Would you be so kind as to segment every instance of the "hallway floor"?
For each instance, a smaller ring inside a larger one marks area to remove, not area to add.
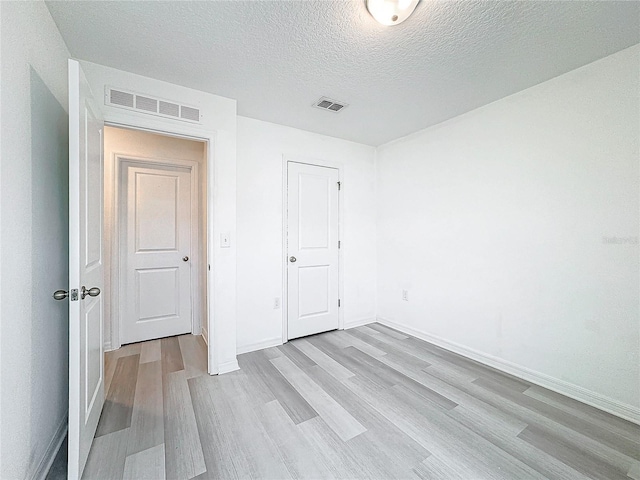
[[[379,324],[342,331],[336,331],[296,340],[282,346],[238,356],[241,370],[220,376],[206,375],[206,348],[201,338],[188,335],[127,346],[106,356],[107,400],[83,477],[94,479],[314,478],[515,479],[535,478],[570,479],[600,478],[628,480],[640,478],[640,427],[573,400],[479,364]]]

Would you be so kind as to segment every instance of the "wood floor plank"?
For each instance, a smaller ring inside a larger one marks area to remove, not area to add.
[[[207,470],[210,474],[210,478],[263,478],[286,479],[291,477],[274,443],[265,430],[258,418],[249,400],[245,397],[248,386],[246,376],[241,372],[234,372],[214,379],[203,377],[197,377],[189,381],[193,399],[199,414],[203,407],[213,409],[214,422],[202,425],[203,433],[213,435],[214,442],[207,441],[204,446],[207,457]]]
[[[346,369],[352,372],[356,375],[367,378],[374,383],[380,388],[388,388],[395,384],[391,379],[375,374],[368,365],[364,363],[358,358],[354,357],[349,353],[359,349],[356,349],[351,345],[341,348],[334,342],[326,338],[317,336],[309,339],[309,342],[339,363]]]
[[[451,480],[466,480],[478,478],[487,478],[485,477],[478,477],[477,471],[466,465],[455,462],[451,462],[436,455],[433,455],[426,459],[413,469],[420,479],[427,480],[440,480],[444,479]]]
[[[354,376],[354,373],[350,371],[310,343],[304,339],[299,339],[293,342],[293,346],[301,351],[323,369],[340,381]]]
[[[454,387],[479,400],[494,407],[512,417],[537,428],[542,429],[549,438],[555,438],[559,444],[571,445],[588,455],[598,459],[598,461],[608,464],[619,470],[629,469],[634,460],[626,455],[588,436],[584,435],[537,412],[510,400],[490,390],[471,382],[464,382],[452,381]],[[436,376],[441,373],[432,366],[427,369],[429,373]],[[447,383],[453,380],[446,378]]]
[[[285,344],[278,347],[277,348],[285,355],[291,360],[299,367],[303,369],[312,366],[316,364],[316,362],[296,347],[295,341],[290,341]]]
[[[161,338],[161,358],[163,375],[182,370],[184,370],[184,365],[178,337]]]
[[[431,454],[430,453],[372,408],[368,403],[364,402],[341,382],[337,381],[325,371],[318,366],[306,369],[305,372],[370,432],[374,434],[367,437],[379,446],[379,456],[393,464],[397,462],[404,467],[408,465],[416,465]]]
[[[164,417],[162,379],[162,369],[160,360],[152,362],[141,363],[138,369],[138,379],[136,384],[135,395],[128,441],[127,455],[131,455],[136,453],[164,443]]]
[[[394,338],[400,340],[404,340],[410,337],[409,336],[399,331],[381,324],[379,323],[372,323],[367,326],[372,329],[389,337]]]
[[[344,350],[353,358],[357,359],[364,365],[369,367],[371,375],[381,375],[390,380],[394,385],[402,385],[432,403],[446,409],[455,408],[458,404],[445,397],[407,376],[385,364],[376,358],[370,356],[354,348],[350,347]]]
[[[119,430],[127,428],[131,425],[131,418],[133,407],[139,362],[139,355],[137,354],[118,358],[114,372],[113,379],[106,397],[102,412],[96,432],[96,438]]]
[[[143,342],[141,345],[140,360],[140,364],[145,363],[159,361],[161,360],[161,340],[159,339]]]
[[[121,479],[123,477],[126,454],[128,429],[123,429],[95,438],[91,447],[87,462],[82,477],[83,479],[90,480]]]
[[[540,401],[544,402],[581,419],[595,424],[601,428],[607,429],[636,443],[640,444],[640,426],[628,421],[603,411],[537,385],[533,385],[523,393]]]
[[[468,409],[463,406],[459,406],[446,413],[466,427],[483,437],[514,457],[518,458],[545,477],[560,480],[586,480],[588,477],[554,457],[524,441],[518,435],[526,426],[519,431],[511,426],[511,422],[498,422],[477,412]]]
[[[204,458],[190,393],[185,372],[181,370],[166,374],[163,378],[163,398],[165,453],[166,458],[165,469],[167,478],[182,480],[190,479],[206,471]]]
[[[178,337],[179,344],[187,379],[202,375],[208,374],[207,369],[207,351],[204,344],[200,339],[202,337],[189,334],[190,335],[183,335]]]
[[[305,399],[318,413],[344,442],[367,430],[329,395],[313,381],[289,359],[285,357],[280,358],[272,359],[271,362],[281,373],[298,391]]]
[[[311,445],[284,410],[277,400],[258,407],[258,416],[266,431],[278,450],[283,461],[292,478],[299,479],[312,479],[329,478],[332,474],[326,465],[319,456],[315,454]]]
[[[375,347],[363,341],[358,337],[353,335],[347,330],[343,332],[351,346],[356,348],[369,355],[375,357],[382,356],[386,355],[386,352]]]
[[[627,476],[632,479],[635,480],[640,480],[640,462],[635,462],[630,468],[628,471]]]
[[[592,478],[604,480],[628,480],[627,474],[628,469],[619,469],[614,466],[599,461],[595,458],[578,449],[566,444],[557,441],[547,433],[535,427],[530,426],[518,435],[518,437],[554,457],[578,471]]]
[[[216,377],[206,374],[206,350],[197,337],[183,336],[130,345],[105,355],[105,380],[108,402],[86,467],[85,478],[250,479],[325,478],[329,479],[448,478],[511,480],[532,478],[566,480],[609,479],[640,480],[640,427],[589,406],[521,380],[395,330],[374,324],[345,331],[332,331],[237,357],[241,370]]]
[[[240,478],[234,462],[234,457],[237,451],[234,435],[226,435],[225,427],[227,419],[231,417],[231,411],[230,400],[219,394],[218,384],[222,378],[201,376],[193,378],[188,380],[189,389],[195,414],[206,466],[206,471],[198,476],[199,479],[235,479]]]
[[[640,446],[638,443],[616,434],[607,429],[601,428],[590,422],[586,421],[546,403],[531,397],[512,390],[502,382],[481,378],[472,383],[492,390],[515,403],[537,412],[555,421],[556,422],[584,435],[597,440],[599,442],[636,460],[640,460]]]
[[[300,392],[293,387],[281,373],[262,352],[253,352],[249,354],[242,355],[242,364],[248,365],[264,379],[264,383],[273,394],[274,398],[278,400],[292,420],[297,424],[315,417],[319,414],[308,401],[302,396]],[[287,358],[284,355],[271,360]]]
[[[109,391],[110,386],[118,359],[125,356],[140,354],[142,345],[141,343],[131,344],[125,345],[118,349],[106,352],[104,356],[105,388],[105,392]]]
[[[357,327],[354,329],[350,329],[353,330],[357,330],[366,334],[373,335],[373,336],[382,334],[379,332],[370,327],[370,325],[365,325],[363,326]]]
[[[376,479],[381,478],[376,468],[364,458],[359,458],[339,437],[326,423],[321,417],[317,417],[296,426],[302,431],[303,435],[313,447],[315,454],[319,456],[332,474],[329,478],[340,479]]]
[[[431,453],[450,462],[455,462],[477,472],[479,478],[496,478],[511,479],[540,478],[539,474],[529,467],[471,431],[447,417],[445,412],[425,403],[416,408],[416,403],[407,401],[390,391],[363,387],[362,383],[368,381],[355,377],[343,382],[399,428]]]
[[[139,452],[132,455],[127,456],[125,460],[123,478],[126,480],[163,480],[166,478],[165,471],[165,457],[164,444],[161,444]]]

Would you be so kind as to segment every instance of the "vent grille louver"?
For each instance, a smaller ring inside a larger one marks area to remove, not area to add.
[[[123,90],[106,87],[105,96],[105,104],[149,114],[190,122],[200,123],[201,120],[200,109],[195,107],[181,104],[146,95],[142,95]]]
[[[110,95],[110,104],[134,108],[134,95],[129,93],[123,92],[116,90],[111,90]]]
[[[174,103],[162,101],[160,101],[159,106],[159,113],[160,113],[174,117],[179,117],[180,106]]]
[[[158,101],[154,99],[138,95],[136,95],[136,106],[135,104],[136,109],[151,112],[156,112],[157,114],[158,108]]]
[[[313,104],[314,107],[325,110],[331,111],[335,113],[339,112],[348,106],[346,103],[333,100],[326,97],[321,97],[318,101]]]
[[[197,109],[185,106],[181,106],[181,118],[189,120],[197,121],[199,118],[199,110]]]

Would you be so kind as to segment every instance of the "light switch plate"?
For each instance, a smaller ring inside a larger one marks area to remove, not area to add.
[[[220,247],[222,248],[226,248],[230,247],[230,234],[228,233],[222,233],[220,236]]]

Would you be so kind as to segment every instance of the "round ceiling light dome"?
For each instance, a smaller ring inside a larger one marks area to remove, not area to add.
[[[366,0],[366,5],[369,12],[379,23],[389,26],[401,23],[411,15],[419,2],[419,0]]]

